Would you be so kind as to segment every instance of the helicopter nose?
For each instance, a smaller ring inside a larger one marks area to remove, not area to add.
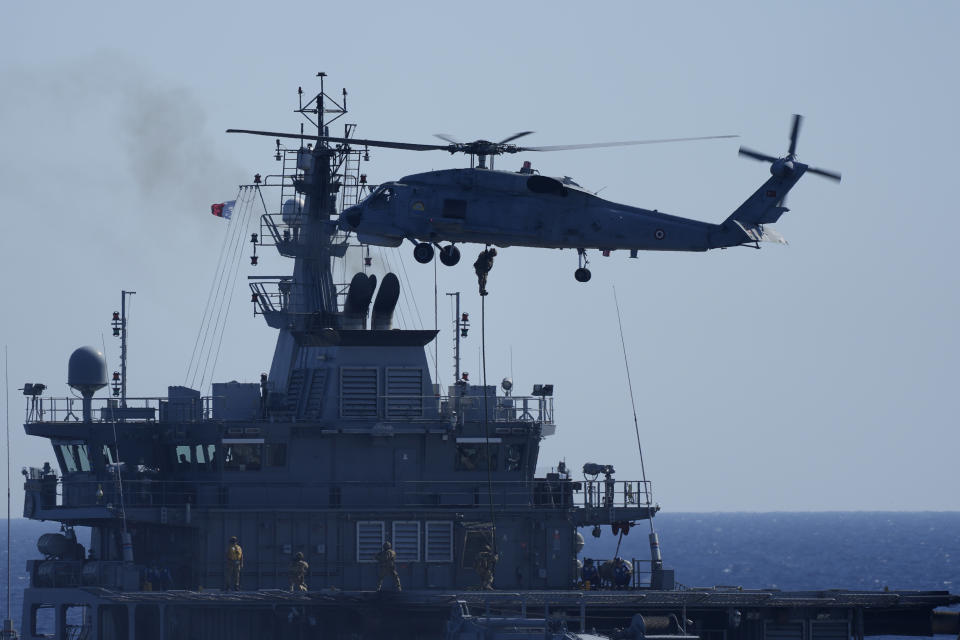
[[[362,208],[357,205],[348,208],[341,213],[341,220],[352,229],[354,229],[358,227],[362,219]]]

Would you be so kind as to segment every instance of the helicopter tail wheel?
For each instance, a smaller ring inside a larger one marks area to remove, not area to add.
[[[414,257],[417,262],[424,264],[431,262],[434,256],[434,249],[432,245],[428,243],[418,243],[414,249]]]
[[[579,282],[588,282],[591,278],[591,273],[589,269],[583,267],[579,267],[575,272],[575,279]]]
[[[461,256],[460,251],[455,245],[451,244],[440,249],[439,257],[442,264],[446,266],[455,266],[459,261]]]

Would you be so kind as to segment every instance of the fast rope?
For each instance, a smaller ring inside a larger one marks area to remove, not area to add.
[[[652,495],[647,480],[639,430],[635,399],[633,389],[622,324],[621,314],[615,287],[614,285],[613,291],[617,315],[621,344],[623,353],[633,415],[636,436],[641,467],[644,492],[648,509],[652,506]],[[652,514],[648,518],[651,534],[655,533],[654,528]]]
[[[497,555],[497,539],[492,478],[492,459],[490,446],[489,425],[489,410],[486,362],[485,333],[485,299],[488,293],[486,289],[486,277],[492,267],[493,258],[496,254],[496,249],[491,249],[488,244],[486,249],[480,254],[474,266],[478,276],[478,283],[481,300],[481,360],[484,407],[484,430],[487,464],[487,478],[492,537],[492,553]]]
[[[6,482],[7,504],[7,518],[6,522],[7,536],[6,591],[6,620],[12,620],[11,613],[11,510],[10,449],[9,403],[8,345],[4,346],[4,372],[5,406],[6,444]]]

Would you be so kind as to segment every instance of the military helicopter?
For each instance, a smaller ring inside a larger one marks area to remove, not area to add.
[[[608,252],[627,249],[634,258],[640,250],[697,251],[738,246],[758,247],[762,241],[786,243],[770,226],[788,210],[783,203],[788,192],[806,172],[840,181],[841,174],[800,163],[795,153],[802,116],[794,114],[786,156],[776,157],[740,147],[739,154],[770,163],[771,177],[719,225],[607,201],[581,187],[568,177],[558,178],[541,175],[526,161],[518,172],[493,170],[493,162],[496,155],[728,138],[737,136],[717,136],[546,146],[519,146],[512,142],[533,132],[521,132],[498,142],[479,140],[463,143],[443,134],[436,134],[448,144],[424,144],[241,130],[227,131],[316,140],[321,142],[422,151],[437,150],[471,155],[471,168],[429,171],[378,185],[364,200],[340,213],[339,228],[354,232],[361,243],[392,247],[400,246],[406,238],[414,244],[414,258],[422,264],[432,261],[437,247],[441,263],[451,267],[459,262],[460,252],[456,244],[470,242],[488,245],[577,249],[576,281],[590,281],[586,249]]]

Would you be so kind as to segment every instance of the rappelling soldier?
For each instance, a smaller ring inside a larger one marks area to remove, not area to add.
[[[489,294],[486,289],[487,277],[493,265],[494,258],[497,254],[496,248],[488,248],[481,252],[473,265],[478,279],[479,292],[481,296],[485,296]]]
[[[232,590],[239,591],[241,571],[244,566],[244,562],[243,551],[236,536],[232,536],[229,540],[228,546],[226,552],[225,583],[224,590]]]
[[[298,551],[293,558],[290,569],[290,592],[304,592],[308,591],[308,587],[305,581],[309,570],[309,565],[304,559],[303,553]]]
[[[480,578],[480,588],[483,590],[493,590],[493,585],[495,568],[499,558],[498,554],[494,553],[489,545],[485,545],[482,550],[478,553],[475,560],[474,567]]]
[[[384,542],[382,550],[374,556],[378,564],[378,573],[377,592],[381,591],[384,578],[391,577],[394,583],[396,592],[402,591],[400,581],[396,569],[396,554],[390,542]]]

